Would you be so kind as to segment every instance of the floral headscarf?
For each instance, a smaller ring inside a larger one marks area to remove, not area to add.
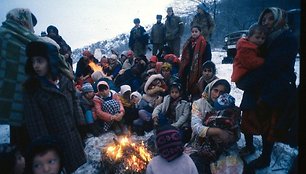
[[[35,26],[37,22],[36,18],[31,12],[29,9],[21,8],[16,8],[9,11],[6,16],[6,20],[12,20],[16,22],[24,27],[28,29],[33,33],[34,33],[34,26]]]
[[[284,27],[287,27],[287,22],[286,20],[287,16],[285,11],[279,8],[275,7],[271,7],[264,9],[260,15],[259,17],[258,24],[262,25],[263,16],[267,13],[272,12],[272,13],[274,17],[274,21],[275,19],[273,26],[272,31],[274,31]]]

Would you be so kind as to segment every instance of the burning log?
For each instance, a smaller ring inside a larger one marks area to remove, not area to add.
[[[135,174],[140,173],[144,173],[148,164],[152,157],[152,155],[150,151],[146,148],[143,142],[139,143],[140,142],[136,143],[130,141],[126,136],[119,141],[115,138],[113,138],[114,143],[110,145],[106,148],[102,150],[102,163],[104,163],[104,168],[108,168],[110,171],[110,173],[131,173]]]

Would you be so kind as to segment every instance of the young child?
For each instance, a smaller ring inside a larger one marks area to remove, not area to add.
[[[33,140],[37,137],[51,135],[57,137],[63,148],[65,158],[67,161],[66,166],[67,172],[72,173],[80,166],[86,162],[86,159],[82,140],[78,131],[79,126],[85,124],[84,116],[80,107],[74,86],[72,81],[62,74],[58,65],[61,58],[56,46],[45,42],[35,41],[28,44],[26,48],[27,59],[25,67],[25,71],[28,77],[24,84],[24,109],[25,107],[24,113],[25,123],[27,127],[30,138]]]
[[[140,135],[144,135],[144,129],[148,130],[152,130],[153,126],[152,115],[154,108],[162,102],[163,98],[161,94],[165,92],[166,91],[166,87],[161,74],[155,74],[150,76],[145,85],[144,89],[145,93],[142,98],[139,104],[138,111],[139,118],[133,121],[134,130]]]
[[[45,173],[59,174],[66,173],[64,168],[65,164],[63,153],[63,152],[58,141],[55,139],[49,136],[44,136],[36,139],[30,144],[26,157],[26,173],[29,174],[47,174]]]
[[[152,118],[156,127],[160,127],[167,124],[170,124],[180,130],[182,137],[184,143],[188,142],[190,138],[191,132],[190,121],[190,103],[182,99],[181,94],[182,93],[181,89],[181,85],[177,83],[174,83],[170,85],[170,94],[164,97],[164,99],[162,103],[155,108],[152,114]]]
[[[98,92],[97,93],[94,97],[95,108],[96,114],[98,118],[104,121],[104,125],[103,128],[105,132],[110,131],[111,129],[115,131],[116,134],[119,134],[124,133],[125,129],[123,124],[121,120],[125,113],[124,107],[123,106],[118,95],[115,91],[111,90],[110,89],[108,83],[104,81],[100,81],[97,85]],[[118,128],[119,125],[119,130]]]
[[[202,94],[204,90],[207,85],[208,84],[214,80],[219,78],[216,75],[216,66],[212,61],[208,60],[202,66],[202,75],[199,80],[197,84],[200,92],[199,94],[201,95]],[[199,97],[200,99],[200,96]]]
[[[86,133],[89,133],[96,137],[101,135],[103,131],[100,129],[102,123],[98,120],[96,120],[96,115],[94,109],[94,104],[93,99],[95,95],[94,90],[91,84],[89,83],[84,83],[81,89],[80,104],[80,105],[85,116],[86,122],[86,129],[84,133],[83,137],[85,137]]]
[[[25,165],[25,159],[16,146],[9,144],[0,144],[0,169],[1,173],[10,174],[22,174],[24,173]]]
[[[181,138],[180,133],[176,128],[170,125],[166,125],[156,130],[156,144],[158,151],[159,155],[154,157],[149,163],[146,170],[146,174],[166,174],[170,173],[183,174],[198,174],[197,168],[191,158],[187,154],[183,153],[184,146]]]
[[[225,93],[223,94],[222,94],[214,101],[213,105],[213,109],[209,112],[207,112],[205,117],[203,121],[205,126],[217,128],[230,131],[235,136],[237,141],[240,137],[240,120],[241,122],[240,112],[239,108],[235,106],[235,98],[230,95],[231,94]],[[212,138],[210,137],[205,137],[202,144],[202,153],[208,153],[205,155],[210,156],[218,156],[231,144],[219,143]]]
[[[266,37],[267,31],[266,27],[258,24],[254,24],[250,27],[247,38],[240,38],[237,43],[237,53],[234,59],[233,66],[233,71],[231,77],[231,81],[236,83],[237,87],[243,90],[258,85],[259,80],[253,80],[259,78],[264,75],[262,75],[253,70],[258,69],[264,63],[264,59],[261,56],[259,48],[263,45]]]

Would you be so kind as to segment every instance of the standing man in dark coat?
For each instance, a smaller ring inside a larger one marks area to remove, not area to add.
[[[208,12],[209,8],[203,3],[200,3],[197,7],[197,13],[194,17],[191,23],[190,24],[191,27],[195,26],[199,26],[201,30],[201,34],[203,35],[206,41],[210,41],[211,36],[213,31],[215,27],[215,25],[214,21],[211,16]]]
[[[165,40],[165,25],[161,22],[162,18],[162,15],[156,15],[157,23],[153,25],[151,32],[150,39],[150,40],[153,45],[153,49],[152,53],[153,55],[157,55],[157,50],[159,54],[160,52],[161,54],[162,50]]]
[[[146,53],[147,46],[149,37],[145,30],[143,26],[140,25],[140,19],[135,17],[134,22],[135,25],[130,32],[129,44],[129,48],[133,51],[136,57],[140,56],[141,55],[145,55]]]
[[[173,8],[172,7],[168,7],[167,10],[167,18],[165,22],[165,26],[166,36],[165,34],[166,41],[171,50],[173,50],[173,52],[178,58],[180,55],[180,48],[181,38],[183,34],[184,30],[184,24],[179,16],[175,16],[173,12]]]
[[[47,27],[47,36],[54,40],[60,47],[60,51],[59,49],[60,54],[64,55],[66,61],[72,68],[72,64],[73,62],[71,56],[72,53],[71,48],[66,42],[59,34],[59,33],[58,29],[55,26],[51,25]]]

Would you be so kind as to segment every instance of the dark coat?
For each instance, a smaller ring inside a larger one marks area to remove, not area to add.
[[[184,29],[184,24],[179,16],[171,15],[173,16],[167,16],[167,18],[165,22],[165,27],[166,33],[165,38],[166,36],[166,40],[175,40],[173,39],[179,38],[183,35]]]
[[[271,39],[268,43],[270,44],[266,46],[266,52],[264,53],[265,61],[263,68],[264,73],[266,78],[265,84],[263,88],[263,93],[261,97],[266,103],[273,107],[280,108],[284,108],[287,102],[289,97],[293,92],[293,90],[296,86],[295,87],[296,76],[294,68],[296,56],[298,51],[298,47],[296,39],[290,30],[284,30],[276,37]]]
[[[165,25],[162,23],[157,23],[153,25],[151,32],[150,39],[152,44],[157,44],[166,42],[165,41]]]
[[[61,147],[64,153],[65,167],[69,173],[75,171],[80,166],[86,162],[86,159],[81,138],[79,134],[77,125],[85,122],[83,114],[78,102],[75,89],[71,80],[67,79],[65,76],[61,76],[59,86],[60,86],[59,90],[55,87],[47,84],[37,79],[33,81],[32,85],[36,84],[35,91],[29,92],[25,92],[24,98],[25,114],[25,118],[26,124],[30,138],[33,140],[38,137],[48,135],[56,137],[60,142]]]

